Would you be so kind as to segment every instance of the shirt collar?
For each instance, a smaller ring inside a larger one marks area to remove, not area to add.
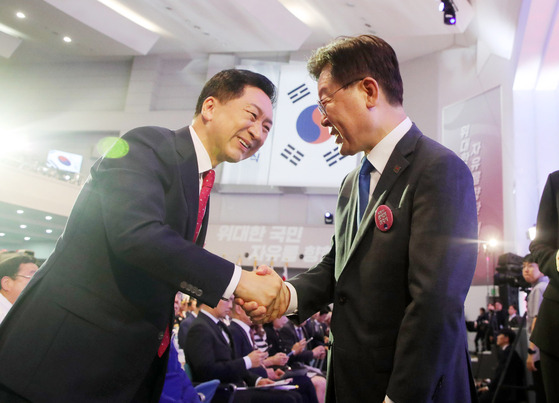
[[[196,155],[199,173],[200,174],[212,169],[212,165],[210,157],[202,142],[195,131],[192,125],[189,128],[193,142],[194,147]]]
[[[1,306],[6,308],[9,309],[12,307],[12,303],[1,293],[0,294],[0,304]]]
[[[213,322],[217,324],[219,320],[214,316],[210,313],[209,312],[202,309],[202,310],[199,311],[206,315],[211,319],[212,319]]]
[[[409,117],[406,117],[403,121],[384,137],[370,152],[367,157],[376,170],[381,174],[383,171],[389,159],[397,144],[410,129],[412,127],[412,123]]]
[[[245,323],[238,319],[234,318],[233,317],[232,322],[238,323],[237,324],[242,327],[245,332],[249,335],[250,335],[250,326],[249,326]]]

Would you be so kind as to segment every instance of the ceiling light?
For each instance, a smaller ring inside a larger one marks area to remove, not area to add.
[[[52,220],[53,217],[51,216],[45,216],[45,220],[49,221]]]
[[[22,12],[20,11],[16,13],[16,16],[21,19],[27,18],[26,17],[26,15]]]
[[[24,237],[25,242],[26,241],[28,241],[32,238],[28,236]]]
[[[0,237],[4,237],[6,234],[2,232],[1,234],[0,232]]]
[[[64,42],[68,43],[72,42],[72,39],[68,36],[64,36],[63,38]]]
[[[52,229],[47,229],[44,231],[48,234],[51,234],[53,232]]]
[[[22,214],[25,212],[23,210],[19,209],[15,212],[18,214]]]
[[[441,0],[441,2],[439,5],[439,11],[443,12],[443,18],[444,24],[449,25],[455,25],[456,23],[456,17],[455,6],[452,0]]]
[[[21,229],[26,229],[27,227],[27,225],[23,224],[19,226]]]

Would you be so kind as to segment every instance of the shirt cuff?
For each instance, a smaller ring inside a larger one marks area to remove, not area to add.
[[[386,395],[384,400],[385,402],[386,403],[395,403]]]
[[[244,356],[243,359],[245,363],[245,366],[247,370],[252,368],[252,363],[251,359],[247,356]]]
[[[556,256],[556,261],[557,269],[559,272],[559,251],[558,249]]]
[[[232,276],[229,284],[222,296],[223,299],[227,300],[232,296],[234,292],[237,287],[240,280],[242,268],[240,266],[236,265],[235,265],[234,272]]]
[[[297,293],[293,285],[288,282],[284,282],[288,288],[290,292],[290,302],[287,310],[284,315],[289,315],[293,314],[297,312],[298,304],[298,300]]]

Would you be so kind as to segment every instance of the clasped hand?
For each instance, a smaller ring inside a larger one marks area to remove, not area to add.
[[[257,270],[251,272],[243,270],[241,273],[241,278],[234,294],[236,298],[235,302],[242,307],[254,323],[261,323],[270,322],[282,316],[288,308],[290,299],[290,293],[288,288],[276,272],[268,266],[260,266]]]

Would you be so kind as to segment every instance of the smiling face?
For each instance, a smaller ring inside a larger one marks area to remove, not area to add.
[[[207,131],[206,135],[200,135],[201,139],[209,154],[214,167],[223,162],[239,162],[255,154],[264,143],[272,126],[273,118],[273,109],[271,100],[261,89],[250,86],[246,86],[241,96],[222,103],[215,97],[207,97],[202,107],[201,115],[206,122]]]
[[[363,79],[350,81],[350,83],[339,83],[334,80],[331,74],[331,66],[326,66],[322,71],[318,79],[318,94],[326,114],[322,116],[321,124],[326,127],[330,127],[330,134],[336,138],[336,142],[340,147],[339,151],[341,155],[353,155],[361,151],[369,151],[372,149],[371,140],[368,135],[370,132],[367,128],[367,119],[365,115],[368,111],[366,100],[367,95],[363,88]]]

